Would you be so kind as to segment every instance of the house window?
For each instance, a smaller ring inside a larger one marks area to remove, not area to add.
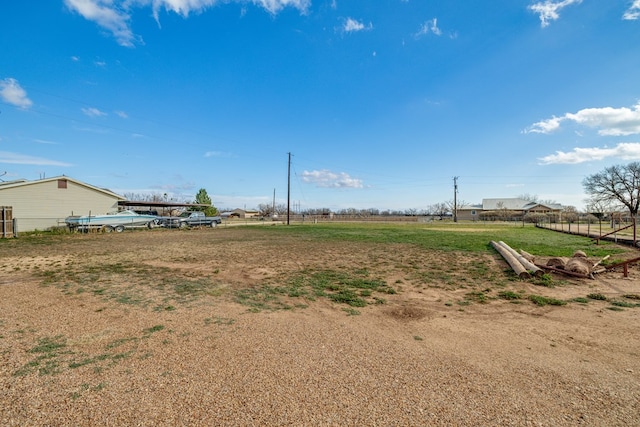
[[[472,216],[475,216],[476,215],[476,211],[474,210],[472,210],[471,213]]]
[[[61,189],[66,189],[67,187],[67,180],[61,179],[60,179],[56,182],[58,182],[58,188]]]

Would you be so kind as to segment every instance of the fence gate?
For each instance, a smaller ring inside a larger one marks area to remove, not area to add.
[[[12,207],[6,206],[2,206],[0,209],[0,238],[7,238],[14,237],[13,221],[12,214]]]

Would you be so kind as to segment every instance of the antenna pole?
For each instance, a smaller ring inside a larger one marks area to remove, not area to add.
[[[458,177],[457,176],[453,178],[454,182],[454,191],[453,214],[453,218],[454,222],[457,222],[457,194],[458,190],[457,181]]]
[[[290,225],[290,182],[291,156],[291,152],[289,152],[288,155],[288,180],[287,201],[287,225]]]

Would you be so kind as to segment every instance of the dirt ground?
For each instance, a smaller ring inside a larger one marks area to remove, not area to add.
[[[281,236],[274,242],[272,233],[242,229],[205,229],[62,236],[55,243],[25,244],[18,239],[0,244],[0,426],[125,425],[255,426],[272,425],[407,425],[619,426],[640,425],[640,307],[612,306],[611,302],[640,294],[640,270],[633,266],[627,279],[615,270],[591,280],[556,277],[553,288],[509,277],[504,260],[490,252],[477,258],[454,252],[424,252],[412,245],[331,242]],[[360,294],[367,305],[350,305],[308,292],[312,279],[320,282],[329,276],[342,283],[353,278],[382,286]],[[598,293],[606,299],[538,306],[525,298],[512,300],[497,297],[506,290],[522,296],[535,294],[567,301]]]

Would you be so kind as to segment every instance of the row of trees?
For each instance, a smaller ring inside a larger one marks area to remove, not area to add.
[[[583,184],[585,191],[589,196],[586,207],[586,212],[597,218],[626,209],[632,218],[636,217],[640,208],[640,162],[633,162],[626,165],[617,165],[609,167],[598,173],[589,176],[584,179]],[[388,216],[430,216],[442,218],[447,217],[462,206],[467,204],[463,201],[457,201],[455,206],[453,201],[432,204],[425,209],[389,210],[348,208],[339,210],[334,214],[355,217]],[[190,209],[204,211],[206,215],[216,215],[218,212],[206,190],[201,187],[192,203],[205,206],[195,206]],[[169,197],[166,193],[142,194],[129,193],[124,196],[130,200],[172,203],[182,203],[173,197]],[[258,209],[261,216],[285,215],[287,211],[287,204],[259,204]],[[575,207],[569,206],[564,209],[561,215],[563,220],[569,222],[576,221],[581,215]],[[307,209],[299,213],[309,215],[327,215],[332,211],[322,209]],[[526,200],[546,204],[556,204],[556,201],[543,201],[534,196],[525,194],[518,197]],[[532,213],[529,219],[534,222],[544,217]],[[510,212],[503,210],[493,214],[508,217]]]
[[[315,216],[325,216],[331,214],[356,218],[357,217],[388,216],[425,216],[432,215],[431,209],[417,209],[395,210],[382,210],[375,208],[367,208],[363,209],[353,208],[346,208],[333,211],[328,208],[310,208],[294,212],[297,214],[301,214]],[[287,204],[259,204],[258,209],[260,215],[266,217],[270,216],[274,213],[278,215],[286,215],[287,211]],[[446,216],[448,210],[441,215]]]

